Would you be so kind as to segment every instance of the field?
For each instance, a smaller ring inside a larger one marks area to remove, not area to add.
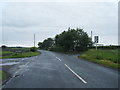
[[[28,57],[35,56],[40,54],[40,52],[36,51],[34,52],[30,51],[30,48],[11,48],[7,47],[9,48],[3,48],[0,52],[0,58],[4,58],[2,59],[7,58],[21,58]]]
[[[89,50],[86,52],[85,52],[80,56],[78,57],[86,59],[93,62],[101,64],[107,66],[114,68],[120,68],[120,63],[119,59],[118,54],[120,51],[120,49],[99,49],[96,51],[95,49],[91,49]]]

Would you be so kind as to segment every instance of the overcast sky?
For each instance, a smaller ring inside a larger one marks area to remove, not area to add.
[[[118,44],[118,3],[116,2],[7,2],[5,3],[1,3],[0,6],[3,9],[0,9],[0,13],[1,13],[0,17],[1,23],[0,29],[2,29],[2,33],[0,30],[0,34],[2,34],[2,43],[0,43],[1,44],[3,44],[11,46],[33,46],[33,42],[34,32],[36,35],[36,47],[39,41],[40,42],[49,37],[54,38],[56,34],[58,34],[65,30],[69,27],[74,28],[78,28],[78,27],[82,28],[90,36],[91,29],[93,32],[93,36],[99,35],[100,39],[100,44],[110,45],[111,44]]]

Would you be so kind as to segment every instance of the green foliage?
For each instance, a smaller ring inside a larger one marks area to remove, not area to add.
[[[6,45],[2,45],[1,48],[3,49],[8,47]]]
[[[33,52],[37,51],[37,48],[35,47],[31,47],[30,50],[31,51]]]
[[[90,38],[88,37],[87,33],[83,31],[83,29],[76,28],[78,29],[74,30],[76,29],[72,29],[68,28],[68,31],[65,31],[60,34],[55,36],[55,44],[57,47],[61,46],[62,47],[68,51],[83,51],[87,50],[88,46],[90,46],[92,42]]]
[[[42,42],[39,42],[38,45],[40,49],[44,49],[48,50],[59,51],[67,52],[71,51],[75,51],[79,52],[80,51],[84,51],[88,49],[88,46],[89,48],[92,44],[91,38],[89,38],[87,33],[83,31],[84,30],[79,28],[75,29],[72,29],[68,28],[68,31],[64,31],[61,33],[55,36],[55,40],[54,40],[50,38],[46,39]]]
[[[109,45],[111,46],[98,46],[97,48],[99,49],[120,49],[120,46],[115,46]],[[93,49],[97,47],[93,46],[88,48]]]
[[[42,44],[44,43],[40,42],[39,41],[38,45],[40,49],[42,48]]]
[[[36,52],[27,52],[27,53],[26,52],[23,52],[23,53],[18,53],[17,55],[16,53],[10,54],[10,55],[4,56],[2,58],[24,58],[24,57],[31,57],[31,56],[35,56],[40,54],[40,52],[37,51]],[[1,58],[1,57],[0,58]]]
[[[50,48],[50,51],[62,52],[66,52],[67,50],[63,47],[59,46],[55,47],[57,46]]]
[[[14,52],[8,51],[0,51],[0,55],[8,55],[13,53]]]
[[[118,58],[118,56],[119,58],[118,53],[120,50],[116,49],[113,50],[109,49],[103,50],[101,49],[96,51],[95,49],[91,49],[89,50],[80,56],[80,57],[94,62],[108,66],[115,68],[119,68],[118,67],[120,68],[120,60]]]
[[[40,49],[46,49],[46,50],[50,48],[54,45],[54,40],[51,38],[47,38],[49,39],[45,39],[43,42],[39,42],[38,45]]]

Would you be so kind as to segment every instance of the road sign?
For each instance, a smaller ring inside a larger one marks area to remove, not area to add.
[[[99,37],[97,36],[94,37],[94,42],[97,43],[99,42]]]

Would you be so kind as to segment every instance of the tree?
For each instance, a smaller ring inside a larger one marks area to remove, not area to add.
[[[42,47],[42,42],[39,42],[38,45],[41,50]]]
[[[65,31],[60,34],[55,36],[55,42],[56,46],[61,46],[62,47],[67,51],[82,51],[87,50],[87,47],[90,46],[91,40],[88,36],[86,32],[83,31],[83,29],[78,28],[75,30],[76,29],[72,29],[68,28],[68,31]]]
[[[52,38],[48,38],[46,39],[42,42],[39,42],[38,44],[39,48],[44,49],[48,49],[54,45],[54,40]]]
[[[2,45],[1,48],[3,49],[8,47],[6,45]]]

